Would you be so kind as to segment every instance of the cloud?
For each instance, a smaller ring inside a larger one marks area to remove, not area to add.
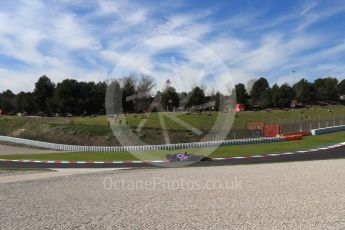
[[[205,7],[187,2],[166,1],[159,3],[143,1],[78,0],[74,1],[35,0],[31,1],[18,0],[6,3],[0,10],[0,91],[10,88],[17,92],[21,90],[31,90],[38,77],[45,74],[57,82],[67,77],[71,77],[81,80],[104,80],[112,74],[119,77],[127,71],[134,70],[150,72],[155,77],[159,89],[169,77],[178,90],[185,90],[196,82],[209,84],[209,88],[215,88],[224,91],[228,82],[245,82],[260,75],[268,77],[271,82],[290,82],[298,76],[316,76],[317,72],[341,75],[345,48],[343,38],[339,35],[325,36],[323,26],[318,30],[310,30],[321,23],[345,12],[345,7],[339,3],[326,4],[318,1],[295,2],[286,12],[270,16],[274,9],[264,9],[260,6],[250,7],[242,11],[237,10],[236,6],[223,2],[211,7]],[[180,50],[180,57],[176,56],[175,70],[171,70],[170,56]],[[166,57],[148,54],[165,51],[166,47],[176,47],[166,51]],[[123,67],[117,74],[112,71],[120,63]],[[23,64],[19,67],[8,64],[11,60]],[[196,41],[200,46],[195,46],[187,39]],[[291,74],[293,69],[298,69],[298,74]],[[140,47],[133,53],[128,55],[135,47]],[[213,79],[208,76],[209,72],[214,73]],[[221,61],[226,68],[219,67]],[[144,46],[152,49],[139,49]]]

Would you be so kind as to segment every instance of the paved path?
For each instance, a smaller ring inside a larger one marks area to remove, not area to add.
[[[212,167],[192,167],[186,168],[126,170],[77,175],[0,184],[0,229],[181,229],[341,229],[345,229],[345,159],[265,164]]]

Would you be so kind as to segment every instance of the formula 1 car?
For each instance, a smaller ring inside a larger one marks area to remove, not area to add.
[[[212,159],[207,157],[200,155],[189,154],[185,152],[185,153],[167,154],[166,158],[171,162],[175,162],[192,161],[209,161]]]

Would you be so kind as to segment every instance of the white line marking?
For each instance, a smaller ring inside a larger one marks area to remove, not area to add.
[[[293,152],[289,152],[285,153],[281,153],[281,155],[291,155],[296,153]]]

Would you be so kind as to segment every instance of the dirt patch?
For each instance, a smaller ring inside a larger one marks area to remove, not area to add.
[[[19,136],[27,130],[24,129],[18,129],[14,131],[14,132],[10,135],[15,137]]]

